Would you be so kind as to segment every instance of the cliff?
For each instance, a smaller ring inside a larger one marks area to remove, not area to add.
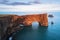
[[[6,40],[15,32],[19,30],[23,29],[23,27],[21,27],[21,25],[26,26],[26,27],[32,25],[32,22],[36,21],[39,22],[40,26],[48,26],[48,21],[47,14],[36,14],[34,15],[27,15],[21,16],[13,15],[1,16],[0,19],[0,26],[1,34],[1,38],[2,40]]]

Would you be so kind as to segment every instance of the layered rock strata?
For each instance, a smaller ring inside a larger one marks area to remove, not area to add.
[[[13,33],[19,30],[23,29],[24,28],[20,26],[22,25],[26,27],[32,25],[32,22],[36,21],[39,22],[40,25],[43,26],[48,26],[48,21],[47,14],[36,14],[34,15],[25,15],[23,16],[13,15],[1,16],[0,19],[0,28],[1,32],[0,35],[1,33],[0,37],[1,35],[1,40],[8,40],[9,37],[12,36]]]

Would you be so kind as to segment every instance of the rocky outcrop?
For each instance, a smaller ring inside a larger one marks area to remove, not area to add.
[[[51,14],[49,14],[48,17],[52,18],[55,17]]]
[[[19,25],[18,19],[16,19],[17,17],[15,17],[16,15],[3,16],[3,17],[0,17],[0,28],[1,28],[0,30],[1,30],[1,40],[8,40],[8,37],[10,37],[12,35],[12,33],[16,32],[17,31],[22,29]],[[14,17],[15,17],[15,18]]]
[[[23,23],[25,26],[28,25],[32,25],[32,22],[36,21],[40,23],[41,26],[48,26],[48,23],[47,14],[38,14],[36,15],[30,15],[24,16],[25,18]]]
[[[8,40],[9,37],[15,32],[22,29],[24,28],[20,26],[23,25],[24,26],[28,26],[32,25],[32,22],[36,21],[40,23],[41,26],[48,26],[48,21],[47,14],[37,14],[33,15],[26,15],[22,16],[12,15],[4,16],[0,17],[0,23],[1,35],[1,39],[4,40]]]

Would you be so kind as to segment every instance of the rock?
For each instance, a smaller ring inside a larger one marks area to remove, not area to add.
[[[5,40],[7,39],[14,34],[16,32],[23,29],[24,27],[29,26],[32,25],[32,22],[36,21],[40,23],[41,26],[48,26],[48,21],[47,14],[37,14],[33,15],[28,15],[20,16],[14,15],[2,16],[0,18],[0,22],[1,26],[0,24],[1,32],[2,36],[1,34],[2,38],[0,39]],[[23,25],[25,26],[23,27],[19,25]]]
[[[52,21],[51,24],[54,24]]]
[[[52,17],[50,18],[54,17],[54,16],[50,14],[50,15],[47,16],[50,17]]]

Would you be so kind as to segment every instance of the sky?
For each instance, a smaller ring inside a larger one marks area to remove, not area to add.
[[[32,2],[32,5],[10,5],[0,4],[0,12],[51,12],[55,11],[53,12],[58,11],[60,11],[60,0],[9,0],[8,3],[21,2],[23,3]],[[40,2],[40,4],[34,3],[35,1]],[[0,0],[0,2],[3,2],[3,0]],[[0,13],[0,14],[1,14],[2,13]]]
[[[47,4],[60,4],[60,0],[37,0],[38,1],[42,3],[42,4],[46,3],[45,4],[49,3]],[[7,0],[10,2],[31,2],[36,1],[36,0]],[[0,1],[4,1],[2,0],[0,0]]]

